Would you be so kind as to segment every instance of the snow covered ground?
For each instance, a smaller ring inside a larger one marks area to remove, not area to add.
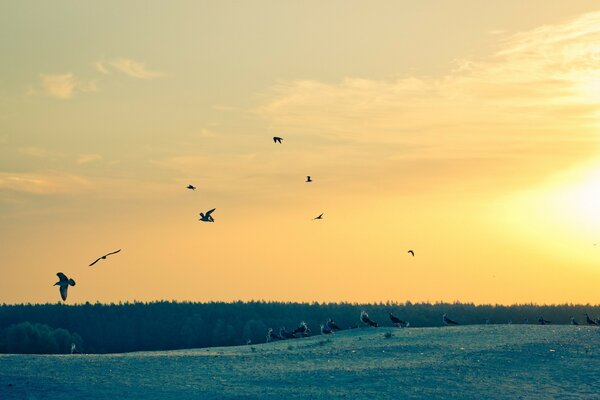
[[[381,328],[359,329],[328,335],[249,346],[108,355],[84,355],[46,356],[0,355],[0,399],[325,399],[439,399],[444,398],[467,399],[600,399],[600,328],[581,326],[488,325],[433,328],[415,328],[401,329]],[[393,332],[393,337],[385,337],[385,332]]]

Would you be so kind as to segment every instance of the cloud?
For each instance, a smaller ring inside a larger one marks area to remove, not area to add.
[[[98,89],[95,81],[89,81],[85,82],[77,79],[73,73],[57,74],[42,74],[40,76],[40,81],[41,89],[47,96],[65,100],[73,97],[78,92],[96,92]],[[38,94],[38,90],[34,87],[30,86],[25,95],[30,96]]]
[[[58,74],[54,75],[46,74],[40,74],[41,85],[45,93],[49,96],[61,99],[68,99],[72,97],[74,93],[77,84],[74,75],[70,72],[65,74]]]
[[[95,69],[99,72],[106,75],[110,73],[107,66],[106,66],[104,62],[100,61],[98,61],[94,63],[94,65]]]
[[[81,154],[77,159],[77,164],[85,164],[94,162],[99,161],[100,161],[104,158],[100,155],[96,154]]]
[[[131,59],[124,58],[120,58],[110,61],[108,64],[115,69],[131,77],[138,79],[148,80],[157,78],[162,76],[163,74],[159,72],[148,69],[145,64],[135,61]],[[105,64],[100,64],[102,69],[106,70]]]
[[[262,105],[255,110],[268,124],[273,131],[283,131],[295,135],[312,135],[334,140],[340,143],[398,145],[404,158],[424,157],[428,158],[518,156],[530,153],[563,156],[554,153],[561,143],[565,144],[564,149],[572,154],[589,151],[588,143],[595,142],[600,104],[600,12],[587,14],[562,24],[545,26],[527,32],[499,37],[499,50],[485,59],[460,61],[455,69],[438,78],[412,76],[388,81],[357,78],[347,78],[335,83],[306,80],[285,81],[279,82],[262,95]]]
[[[82,177],[74,175],[50,172],[28,173],[16,173],[0,172],[0,191],[5,190],[41,195],[58,194],[72,193],[80,191],[82,187],[90,187],[90,182]]]

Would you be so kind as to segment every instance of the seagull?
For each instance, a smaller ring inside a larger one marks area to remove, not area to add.
[[[447,316],[446,312],[443,316],[443,321],[445,325],[459,325],[458,322],[454,321],[447,317]]]
[[[312,181],[311,176],[307,176],[306,184],[307,183],[313,182]]]
[[[342,330],[330,317],[326,323],[326,326],[332,330],[332,331],[339,330],[337,331]]]
[[[414,258],[414,251],[413,250],[409,250],[407,253],[411,254]]]
[[[281,329],[280,327],[279,336],[283,339],[290,339],[295,338],[294,334],[291,332],[286,331],[286,329],[287,328],[283,327]]]
[[[546,320],[542,317],[544,316],[540,316],[538,319],[539,324],[543,325],[550,324],[551,324],[551,321]]]
[[[321,324],[320,326],[321,330],[321,334],[332,334],[334,333],[332,329],[330,327],[326,326],[325,326]]]
[[[573,325],[579,325],[573,316],[571,316],[570,319],[570,324]]]
[[[395,316],[390,312],[389,315],[389,317],[393,324],[397,326],[398,327],[402,327],[403,325],[407,325],[407,322],[402,320]]]
[[[311,332],[307,325],[304,321],[302,321],[299,326],[292,331],[292,334],[300,333],[304,338],[305,337],[309,336],[310,331]]]
[[[283,139],[283,138],[275,136],[274,138],[273,136],[273,139],[274,143],[278,143],[281,144]]]
[[[196,188],[196,187],[190,184],[185,188],[192,190],[195,190]]]
[[[589,317],[588,313],[583,314],[586,316],[586,321],[588,325],[597,325],[595,321],[594,321],[590,318]]]
[[[377,323],[370,319],[366,311],[361,311],[361,315],[360,318],[363,323],[372,327],[378,327],[379,325]]]
[[[321,213],[320,215],[314,218],[313,219],[313,220],[322,219],[323,219],[323,214],[325,213]]]
[[[111,252],[102,256],[98,258],[89,265],[90,266],[92,266],[102,259],[106,259],[107,257],[107,256],[115,254],[120,252],[121,250],[120,248],[119,250]]]
[[[59,286],[61,297],[63,301],[66,301],[67,297],[67,293],[68,287],[69,285],[74,286],[75,286],[75,281],[72,279],[66,278],[68,277],[61,272],[56,273],[57,277],[58,275],[59,281],[54,284],[53,286]]]
[[[214,212],[216,208],[213,208],[205,213],[205,214],[201,212],[199,214],[200,218],[199,221],[206,222],[214,222],[214,218],[211,216],[212,212]]]

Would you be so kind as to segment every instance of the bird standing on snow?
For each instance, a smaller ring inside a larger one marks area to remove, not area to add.
[[[71,286],[75,286],[75,281],[72,279],[66,278],[68,277],[61,272],[60,271],[57,275],[59,279],[60,280],[53,285],[54,286],[59,286],[59,290],[63,301],[66,301],[67,297],[67,293],[69,285]]]
[[[330,317],[326,323],[326,326],[332,330],[333,331],[338,330],[338,331],[342,329],[340,328]]]
[[[329,327],[321,324],[320,326],[321,332],[322,335],[327,334],[332,334],[334,333],[332,329]]]
[[[366,311],[361,311],[361,315],[360,318],[363,323],[372,327],[376,327],[380,326],[375,322],[369,318],[369,316]]]
[[[407,322],[402,320],[395,316],[390,312],[389,315],[389,317],[393,324],[397,327],[402,327],[407,325]]]
[[[195,190],[196,188],[196,187],[190,184],[185,188],[192,190]]]
[[[540,316],[538,319],[539,324],[544,325],[549,324],[552,322],[547,320],[546,320],[542,317],[544,316]]]
[[[275,136],[274,138],[273,136],[273,139],[274,143],[278,143],[281,144],[283,139],[283,138]]]
[[[277,333],[273,332],[273,328],[269,328],[266,337],[266,341],[267,343],[271,341],[272,340],[278,340],[283,339]]]
[[[214,208],[204,213],[200,212],[199,214],[200,218],[199,221],[206,222],[214,222],[214,218],[210,215],[217,209],[215,208]]]
[[[305,337],[309,336],[310,332],[311,332],[307,325],[304,321],[302,321],[299,326],[292,331],[293,336],[294,335],[298,333]]]
[[[120,252],[121,250],[120,248],[119,250],[111,252],[102,256],[98,258],[88,266],[92,266],[102,259],[106,259],[109,255],[112,255]]]
[[[572,315],[570,318],[570,324],[573,325],[579,325],[578,323]]]
[[[313,182],[312,181],[311,176],[307,176],[306,184],[307,183]]]
[[[588,314],[588,313],[583,314],[586,316],[586,321],[588,325],[597,325],[597,323],[590,318]]]
[[[443,314],[443,321],[445,325],[459,325],[458,322],[454,321],[447,317],[447,313]]]

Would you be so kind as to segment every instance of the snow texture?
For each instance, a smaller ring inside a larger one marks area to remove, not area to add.
[[[147,352],[107,355],[0,355],[0,399],[271,399],[586,399],[600,399],[600,328],[582,326],[486,325],[433,328],[367,328],[338,332],[331,335],[245,346],[158,352]]]

